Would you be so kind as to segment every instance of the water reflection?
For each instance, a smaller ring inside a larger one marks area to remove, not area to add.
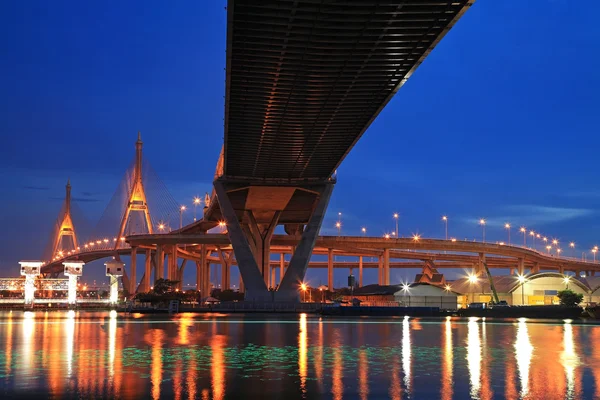
[[[409,317],[405,316],[403,321],[402,328],[402,366],[404,374],[404,383],[407,393],[410,397],[411,387],[411,345],[410,328]]]
[[[26,380],[33,374],[34,366],[35,340],[33,336],[35,324],[35,313],[28,311],[23,313],[22,332],[22,349],[23,365],[24,369],[22,379]]]
[[[225,393],[225,369],[226,367],[224,350],[227,340],[226,336],[217,333],[217,326],[215,322],[213,326],[213,335],[210,342],[210,345],[212,353],[211,366],[212,388],[213,400],[223,400]]]
[[[368,380],[369,372],[368,355],[366,349],[359,349],[358,369],[359,389],[360,400],[364,400],[368,399],[369,391],[369,384]]]
[[[152,388],[151,393],[153,399],[156,400],[160,398],[161,390],[161,385],[163,377],[162,348],[164,337],[164,331],[157,329],[153,329],[149,331],[149,339],[151,347],[151,384]]]
[[[476,317],[470,317],[468,322],[467,345],[467,357],[466,355],[470,379],[470,392],[471,398],[478,399],[480,394],[481,364],[482,357],[481,356],[481,344],[479,331],[478,318]]]
[[[501,396],[508,398],[593,398],[600,378],[600,353],[596,351],[596,339],[600,337],[600,326],[565,323],[533,323],[523,319],[516,322],[484,322],[475,318],[467,320],[367,319],[361,320],[321,319],[308,315],[264,321],[242,316],[218,316],[137,317],[113,313],[57,312],[36,312],[0,313],[0,385],[9,393],[42,391],[54,398],[139,398],[224,399],[230,397],[263,398],[273,396],[336,399],[401,398],[468,398],[483,399]]]
[[[308,371],[307,358],[308,351],[307,344],[307,315],[303,313],[300,316],[299,326],[298,345],[298,367],[300,379],[300,388],[304,398],[307,393],[306,387],[307,371]]]
[[[336,330],[334,339],[332,343],[333,351],[332,389],[333,399],[336,400],[342,400],[344,392],[344,388],[342,380],[343,376],[343,366],[344,364],[342,354],[341,341],[339,335],[339,331]]]
[[[525,318],[520,318],[518,324],[515,345],[515,356],[518,369],[521,388],[520,396],[523,398],[527,396],[529,392],[529,372],[531,360],[532,359],[533,347],[530,341],[526,320]]]
[[[65,322],[65,331],[66,341],[65,339],[66,346],[67,368],[67,376],[70,377],[73,373],[73,357],[74,345],[75,323],[75,311],[69,310],[67,314],[67,318]],[[112,361],[109,365],[112,366]]]
[[[445,322],[442,326],[444,330],[444,350],[442,364],[442,379],[441,398],[444,400],[450,400],[453,396],[453,354],[452,331],[452,325],[451,318],[447,317]]]
[[[566,321],[564,325],[563,346],[563,352],[561,358],[564,368],[567,384],[567,389],[566,398],[571,399],[576,398],[575,393],[575,370],[579,363],[579,358],[578,358],[573,337],[573,328],[570,321]]]

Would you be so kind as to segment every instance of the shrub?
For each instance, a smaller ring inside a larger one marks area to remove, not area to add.
[[[569,289],[557,292],[557,296],[559,299],[561,305],[566,306],[573,307],[579,305],[583,300],[583,294],[576,293]]]

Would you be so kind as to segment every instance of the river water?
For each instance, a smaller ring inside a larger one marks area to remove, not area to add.
[[[180,314],[172,317],[167,316],[64,311],[42,312],[0,312],[0,398],[137,398],[214,399],[243,398],[404,399],[479,399],[526,398],[531,399],[600,398],[600,326],[566,321],[484,321],[478,318],[429,320],[415,318],[355,319],[327,319],[304,315],[261,316]]]

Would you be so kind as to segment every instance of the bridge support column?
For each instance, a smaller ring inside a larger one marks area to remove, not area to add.
[[[134,296],[136,292],[137,286],[136,268],[137,266],[137,247],[133,246],[132,245],[131,251],[131,255],[130,276],[130,284],[128,290],[130,296]]]
[[[270,267],[271,269],[271,276],[270,287],[274,288],[277,286],[276,275],[276,267]]]
[[[325,214],[333,189],[333,183],[327,183],[320,188],[318,200],[310,218],[304,229],[300,240],[293,253],[286,272],[283,278],[278,290],[275,294],[275,299],[281,301],[300,301],[299,285],[304,281],[306,273],[312,254],[313,249],[324,218]],[[333,287],[333,272],[331,272],[331,284],[330,291]]]
[[[68,287],[68,304],[72,306],[76,304],[77,300],[77,283],[78,279],[82,274],[84,262],[78,261],[74,261],[72,262],[64,262],[64,275],[68,276],[69,280]]]
[[[186,264],[187,264],[187,260],[185,259],[183,259],[181,264],[182,265],[177,268],[177,279],[178,283],[177,284],[177,288],[179,288],[179,290],[183,290],[183,276]]]
[[[226,253],[218,247],[217,249],[218,254],[221,264],[221,286],[222,290],[226,290],[230,288],[230,268],[233,254],[232,252]]]
[[[537,262],[535,262],[533,267],[531,271],[533,273],[539,273],[540,271],[539,263]]]
[[[163,279],[164,275],[164,253],[163,248],[161,245],[157,245],[157,249],[156,249],[154,261],[155,265],[154,278],[154,282],[155,282],[160,279]]]
[[[383,268],[383,279],[384,285],[389,285],[390,283],[390,274],[389,257],[390,251],[387,247],[384,251]]]
[[[21,265],[20,275],[25,276],[24,293],[24,301],[26,306],[33,306],[35,299],[35,281],[36,277],[40,275],[43,262],[33,261],[22,261],[18,263]]]
[[[479,253],[477,266],[476,275],[480,276],[484,274],[484,269],[485,271],[484,265],[486,262],[486,258],[484,253]]]
[[[280,267],[279,276],[279,285],[281,285],[281,283],[285,274],[285,253],[280,253],[280,262],[279,269]]]
[[[524,275],[525,269],[525,265],[523,257],[518,259],[518,264],[517,271],[519,275]]]
[[[221,211],[226,222],[228,235],[231,241],[240,272],[243,278],[246,288],[246,300],[263,301],[270,301],[272,298],[268,290],[256,259],[249,242],[239,221],[235,210],[232,205],[223,182],[218,179],[213,183]]]
[[[564,266],[560,265],[558,267],[558,271],[560,274],[564,274],[565,273]]]
[[[379,255],[378,258],[378,285],[383,285],[383,260],[382,255]]]
[[[515,268],[510,268],[509,271],[509,272],[512,277],[515,273]]]
[[[148,249],[145,253],[145,270],[141,286],[138,290],[142,292],[146,292],[150,291],[150,285],[152,270],[152,251]]]
[[[333,253],[333,249],[328,249],[328,271],[327,269],[328,275],[328,290],[332,292],[333,292],[334,288],[334,277],[333,260],[334,258]]]
[[[363,256],[359,256],[359,287],[362,287],[363,285]]]

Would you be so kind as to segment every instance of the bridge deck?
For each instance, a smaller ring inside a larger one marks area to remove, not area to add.
[[[328,2],[316,0],[298,2],[290,0],[229,0],[228,5],[224,173],[229,178],[250,179],[254,181],[320,181],[329,178],[352,147],[387,103],[474,0],[436,1],[385,1],[373,0]]]

